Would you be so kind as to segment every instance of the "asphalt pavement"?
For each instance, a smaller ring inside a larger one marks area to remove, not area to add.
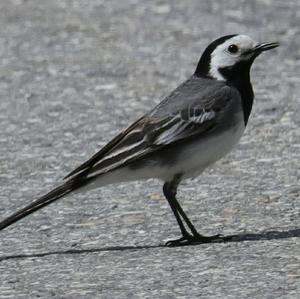
[[[185,181],[180,187],[178,198],[200,232],[207,234],[237,235],[232,242],[172,248],[162,246],[166,241],[180,236],[177,225],[162,193],[162,182],[151,180],[109,186],[83,194],[70,195],[0,232],[0,298],[108,298],[164,298],[293,299],[300,298],[300,124],[300,2],[296,0],[224,1],[198,1],[76,0],[9,0],[0,3],[0,220],[57,185],[67,173],[91,156],[126,126],[151,108],[194,71],[199,58],[206,45],[219,36],[234,33],[244,33],[260,41],[279,41],[282,46],[257,58],[251,73],[256,99],[246,132],[236,148],[197,179]]]

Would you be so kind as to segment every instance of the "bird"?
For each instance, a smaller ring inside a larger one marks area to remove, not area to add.
[[[121,182],[141,180],[156,178],[163,182],[163,193],[177,221],[182,237],[165,242],[165,246],[181,246],[222,241],[225,237],[221,235],[205,236],[200,234],[181,206],[177,199],[177,190],[180,183],[185,179],[197,177],[208,167],[224,156],[238,143],[247,125],[254,99],[254,94],[250,78],[250,69],[255,59],[262,53],[279,46],[279,42],[266,42],[258,43],[249,36],[242,34],[232,34],[218,38],[209,44],[201,56],[194,73],[167,96],[159,104],[120,133],[89,159],[67,175],[59,186],[26,206],[0,222],[0,231],[32,213],[75,191],[82,192]]]

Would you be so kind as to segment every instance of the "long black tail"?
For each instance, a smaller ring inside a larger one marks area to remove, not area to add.
[[[62,185],[58,187],[31,203],[26,206],[10,216],[1,222],[0,223],[0,230],[1,230],[11,225],[19,220],[36,211],[48,205],[66,195],[88,183],[89,182],[88,178],[83,180],[70,180],[66,182]]]

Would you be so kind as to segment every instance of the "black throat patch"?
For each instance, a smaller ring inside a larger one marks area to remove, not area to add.
[[[252,86],[250,79],[250,68],[253,61],[240,61],[233,66],[219,69],[219,71],[226,80],[228,84],[234,86],[240,92],[244,117],[244,122],[246,126],[252,109],[254,97]]]

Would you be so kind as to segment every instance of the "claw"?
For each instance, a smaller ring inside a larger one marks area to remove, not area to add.
[[[194,245],[206,243],[213,243],[230,241],[231,238],[229,237],[224,236],[220,234],[215,235],[211,236],[203,236],[199,234],[195,235],[193,235],[187,234],[182,237],[178,239],[174,240],[167,241],[165,245],[165,246],[170,247],[193,245]]]
[[[181,237],[181,238],[174,240],[170,240],[165,243],[165,246],[168,247],[183,246],[183,242],[184,242],[188,239],[185,237]]]

